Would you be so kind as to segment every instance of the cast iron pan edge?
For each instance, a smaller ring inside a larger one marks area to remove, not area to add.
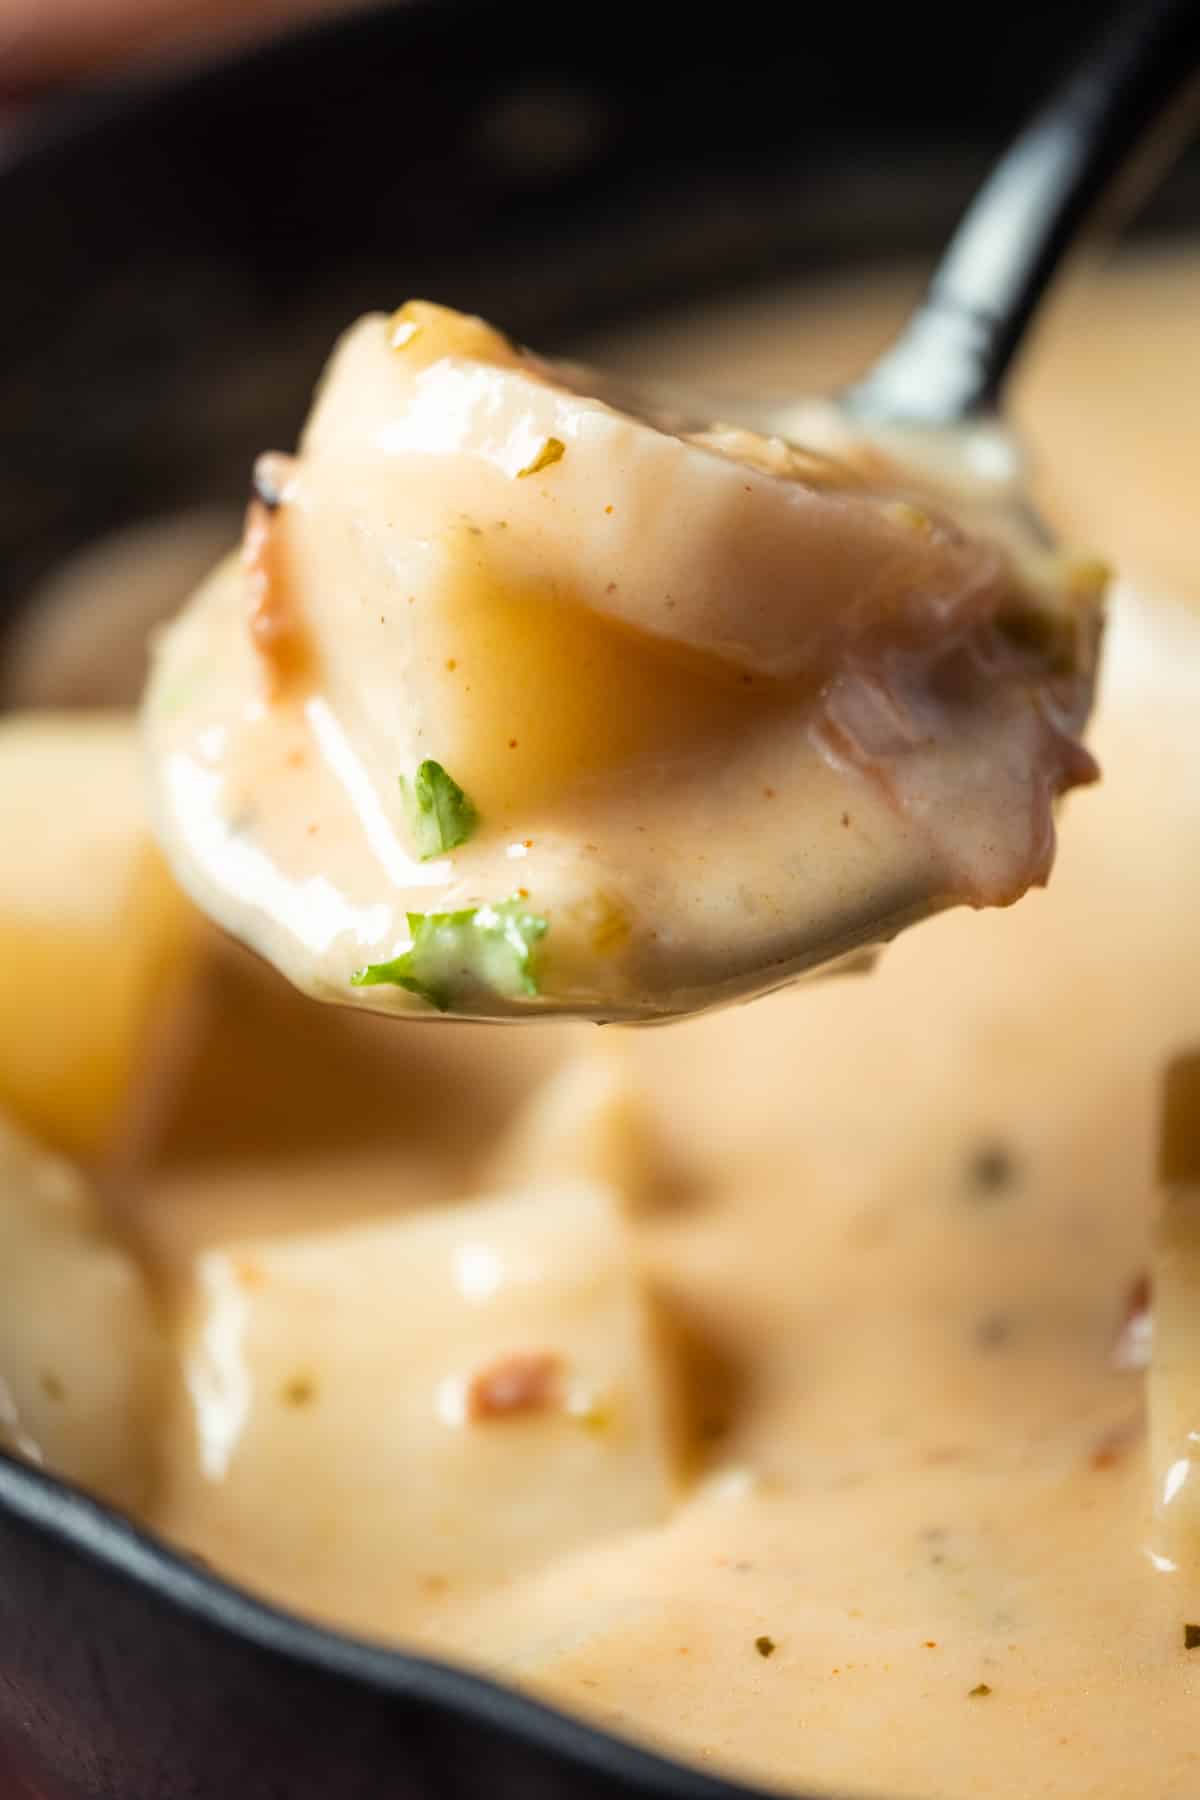
[[[260,1603],[80,1492],[0,1453],[0,1735],[4,1800],[201,1800],[503,1800],[768,1800],[764,1794],[688,1770],[461,1669],[344,1637]]]

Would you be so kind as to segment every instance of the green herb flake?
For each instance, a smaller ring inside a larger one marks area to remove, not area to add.
[[[968,1698],[981,1698],[990,1696],[992,1692],[990,1685],[983,1683],[979,1683],[968,1692]]]
[[[906,501],[897,501],[885,504],[882,510],[889,521],[906,530],[923,537],[932,537],[935,530],[934,522],[927,513],[920,508]]]
[[[558,437],[547,437],[532,460],[517,472],[517,478],[524,478],[540,472],[561,460],[565,454],[565,444]]]
[[[299,1373],[286,1380],[280,1391],[281,1402],[288,1407],[299,1409],[311,1405],[316,1397],[316,1383],[313,1377],[306,1373]]]
[[[756,1652],[764,1659],[768,1658],[775,1652],[776,1646],[775,1642],[769,1635],[760,1635],[754,1640]]]
[[[1189,1651],[1200,1648],[1200,1624],[1190,1623],[1185,1623],[1183,1630],[1185,1649]]]
[[[987,1140],[977,1145],[968,1160],[967,1169],[968,1189],[972,1197],[984,1201],[991,1201],[1011,1191],[1017,1184],[1020,1171],[1017,1157],[1002,1141]]]
[[[468,841],[478,823],[477,811],[462,789],[439,763],[433,760],[425,760],[419,766],[411,784],[401,777],[401,789],[409,803],[413,834],[418,855],[423,862],[453,850]]]
[[[569,1416],[585,1430],[596,1435],[602,1435],[611,1429],[616,1419],[616,1408],[611,1398],[591,1392],[575,1393],[568,1398],[566,1409]]]
[[[535,997],[539,991],[535,965],[535,948],[548,929],[548,920],[530,911],[519,895],[502,902],[443,913],[408,913],[407,921],[412,940],[410,947],[393,960],[366,966],[351,977],[351,986],[396,985],[414,993],[441,1011],[449,1011],[460,994],[473,988],[490,990],[506,998]]]

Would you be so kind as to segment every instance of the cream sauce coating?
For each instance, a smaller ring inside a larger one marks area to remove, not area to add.
[[[1093,742],[1106,774],[1099,790],[1067,803],[1055,881],[1013,911],[942,917],[893,947],[870,980],[813,987],[656,1033],[426,1031],[307,1004],[238,952],[219,956],[157,1162],[133,1220],[182,1334],[189,1273],[219,1247],[273,1239],[283,1265],[305,1264],[304,1235],[444,1210],[488,1172],[505,1185],[582,1175],[625,1193],[635,1259],[689,1340],[696,1465],[663,1519],[588,1543],[512,1580],[457,1579],[433,1554],[401,1585],[374,1537],[342,1586],[318,1556],[260,1556],[264,1539],[326,1532],[352,1560],[356,1526],[331,1487],[266,1482],[240,1521],[216,1483],[207,1514],[194,1443],[173,1437],[171,1479],[144,1516],[258,1591],[363,1632],[481,1664],[617,1731],[780,1789],[923,1800],[1191,1800],[1200,1785],[1200,1652],[1185,1650],[1184,1624],[1200,1620],[1200,1555],[1164,1576],[1144,1553],[1159,1541],[1145,1435],[1142,1373],[1120,1354],[1130,1300],[1149,1261],[1159,1080],[1164,1060],[1198,1037],[1200,972],[1194,937],[1200,882],[1200,587],[1191,553],[1200,363],[1193,353],[1200,262],[1149,259],[1081,288],[1035,352],[1022,401],[1062,517],[1121,554],[1135,583],[1174,587],[1194,608],[1117,591]],[[751,351],[777,384],[818,387],[850,373],[884,335],[898,304],[857,286],[810,309],[795,296],[656,336],[644,353],[661,369],[668,349],[734,385],[754,385]],[[247,1422],[280,1440],[281,1465],[353,1421],[323,1419],[320,1352],[298,1316],[287,1374],[311,1381],[311,1406],[273,1390],[252,1393]],[[355,1397],[364,1466],[395,1407],[395,1371],[381,1366]],[[542,1093],[523,1135],[503,1141],[522,1094]]]
[[[263,458],[240,560],[217,573],[160,647],[146,712],[158,828],[179,875],[203,908],[315,995],[389,1010],[513,1015],[559,1011],[603,1018],[656,1018],[770,988],[957,901],[1004,905],[1049,874],[1055,797],[1096,772],[1077,740],[1089,707],[1102,576],[1043,550],[1021,526],[1005,482],[967,493],[827,424],[822,447],[804,450],[729,427],[677,434],[615,409],[475,321],[412,302],[392,320],[366,318],[345,337],[324,379],[297,458]],[[423,917],[498,906],[515,896],[538,930],[509,980],[460,978],[473,953],[444,928],[436,974],[421,973]],[[419,856],[404,790],[429,758],[449,772],[479,815],[468,838]],[[409,984],[354,985],[355,973],[399,959]]]

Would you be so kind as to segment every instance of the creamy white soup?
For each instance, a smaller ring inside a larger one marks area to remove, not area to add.
[[[0,1335],[0,1437],[117,1502],[251,1590],[354,1631],[465,1661],[694,1762],[781,1787],[902,1800],[1187,1800],[1200,1789],[1200,1574],[1189,1434],[1200,1429],[1193,1316],[1200,1248],[1187,1143],[1196,1092],[1178,1081],[1166,1227],[1155,1164],[1164,1066],[1200,1036],[1200,582],[1192,549],[1200,391],[1196,259],[1143,256],[1080,277],[1035,347],[1015,398],[1045,516],[1117,566],[1090,746],[1104,779],[1063,804],[1050,886],[1001,911],[945,913],[887,947],[875,968],[648,1034],[567,1024],[439,1028],[315,1005],[191,913],[149,847],[129,718],[15,714],[0,725],[0,821],[32,848],[0,873],[0,1102],[14,1118],[0,1158],[5,1323]],[[854,372],[900,314],[909,280],[884,277],[691,314],[636,341],[580,346],[594,360],[742,394],[826,388]],[[59,816],[105,758],[78,834],[29,832],[29,820]],[[107,971],[89,1008],[62,967]]]

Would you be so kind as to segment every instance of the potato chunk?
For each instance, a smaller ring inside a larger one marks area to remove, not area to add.
[[[93,1156],[104,1148],[114,1130],[157,998],[185,960],[190,914],[151,842],[145,821],[139,747],[133,718],[116,714],[17,714],[0,722],[0,898],[0,1103],[40,1138],[74,1155]]]
[[[45,1154],[0,1119],[0,1446],[28,1456],[129,1510],[145,1506],[151,1485],[153,1408],[160,1392],[165,1346],[138,1268],[109,1234],[80,1177],[66,1163]]]
[[[1159,1170],[1166,1191],[1152,1271],[1153,1311],[1153,1345],[1148,1383],[1152,1468],[1156,1509],[1155,1546],[1157,1553],[1195,1577],[1200,1571],[1200,1127],[1196,1124],[1200,1100],[1200,1050],[1177,1057],[1166,1073]]]
[[[639,1211],[652,1188],[660,1153],[651,1131],[649,1113],[638,1092],[634,1073],[615,1047],[606,1044],[600,1051],[581,1052],[565,1060],[556,1072],[538,1085],[508,1127],[488,1162],[489,1182],[506,1189],[549,1179],[596,1181],[619,1194],[625,1211]]]
[[[473,1593],[590,1540],[663,1520],[673,1495],[672,1457],[649,1316],[610,1194],[597,1186],[565,1184],[338,1230],[231,1245],[198,1256],[175,1323],[184,1379],[171,1428],[161,1528],[238,1577],[300,1607],[370,1631],[402,1631],[431,1593]]]
[[[1054,853],[1053,798],[1097,774],[1077,736],[1090,709],[1104,571],[1050,553],[1003,480],[983,479],[958,446],[887,453],[832,407],[808,409],[813,441],[802,449],[729,425],[690,431],[649,402],[627,411],[601,400],[594,377],[518,350],[480,320],[412,302],[393,318],[366,317],[343,338],[322,381],[297,453],[259,458],[240,556],[221,565],[159,642],[144,708],[157,823],[172,865],[203,910],[315,998],[414,1017],[664,1019],[772,990],[956,903],[1007,905],[1048,876]]]

